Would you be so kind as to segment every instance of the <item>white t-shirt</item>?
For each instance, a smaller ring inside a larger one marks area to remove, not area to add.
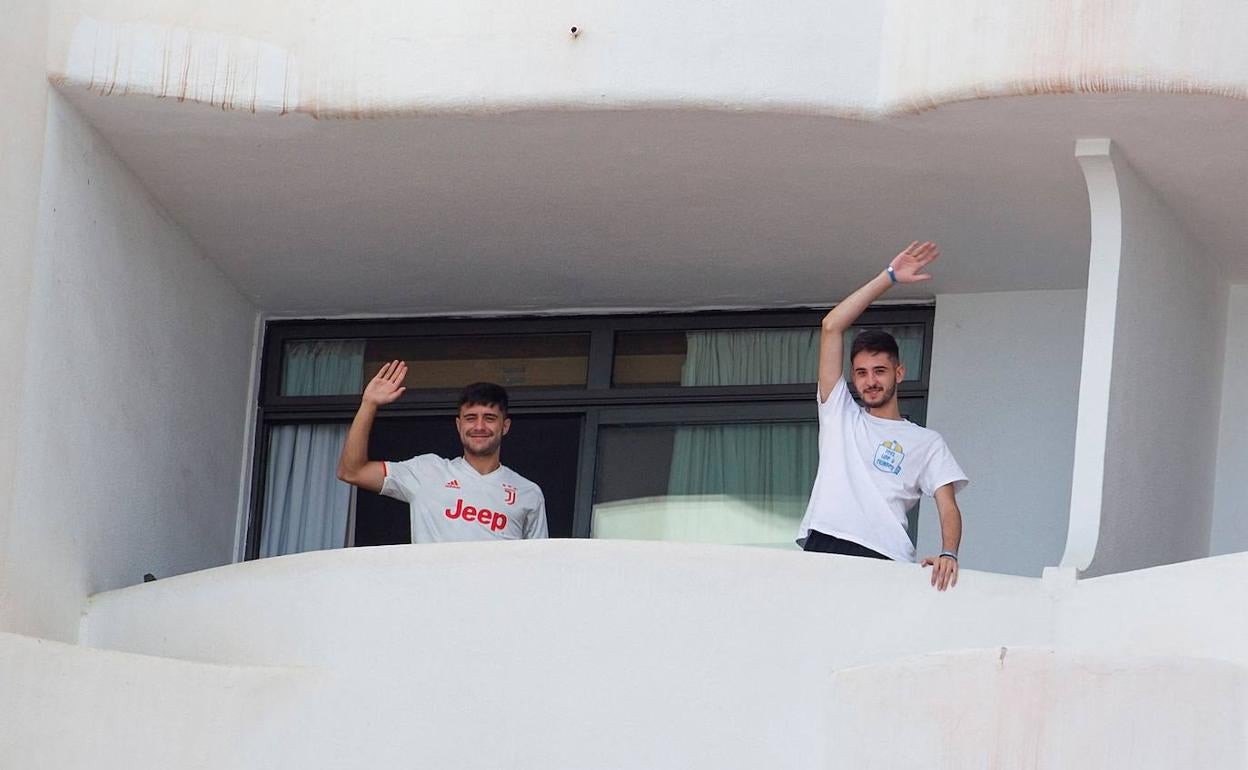
[[[852,399],[846,381],[841,377],[825,402],[819,404],[819,466],[808,506],[799,530],[798,543],[803,543],[810,529],[859,544],[898,561],[915,561],[915,552],[906,530],[906,513],[923,493],[930,496],[943,485],[952,483],[956,492],[967,486],[967,478],[938,433],[905,420],[892,420],[873,416]]]
[[[381,493],[408,503],[410,507],[412,543],[421,543],[530,539],[549,537],[543,495],[537,485],[503,465],[486,475],[479,474],[462,456],[450,460],[434,454],[425,454],[400,462],[384,462],[385,476]]]

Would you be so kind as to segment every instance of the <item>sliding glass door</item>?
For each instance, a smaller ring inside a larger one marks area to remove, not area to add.
[[[544,488],[551,536],[672,540],[791,547],[814,477],[818,457],[815,397],[820,310],[771,312],[478,320],[418,319],[272,322],[266,332],[248,551],[249,558],[320,548],[409,542],[407,505],[351,489],[334,478],[338,452],[365,383],[385,361],[408,361],[407,391],[399,401],[382,409],[374,427],[370,457],[399,460],[430,451],[452,458],[462,451],[453,424],[458,389],[472,380],[488,380],[509,387],[514,427],[503,445],[503,462]],[[898,338],[908,377],[898,388],[903,414],[920,425],[924,422],[931,346],[932,310],[929,306],[869,309],[858,326],[885,329]]]

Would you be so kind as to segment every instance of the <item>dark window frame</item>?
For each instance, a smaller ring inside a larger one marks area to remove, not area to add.
[[[280,394],[281,354],[287,342],[308,339],[365,339],[581,332],[591,335],[586,387],[510,387],[511,411],[518,416],[533,412],[583,414],[583,424],[575,494],[574,537],[589,537],[599,427],[611,425],[693,423],[809,420],[814,415],[811,384],[711,387],[611,386],[616,334],[622,332],[817,327],[827,309],[815,309],[533,317],[408,317],[389,319],[325,319],[269,320],[264,331],[245,552],[246,560],[258,558],[270,427],[281,424],[349,421],[357,410],[360,395],[320,396],[284,396]],[[919,403],[917,414],[925,415],[930,376],[934,310],[930,304],[870,307],[854,326],[862,327],[918,324],[924,327],[922,372],[898,385],[898,397]],[[437,415],[453,416],[458,390],[408,390],[400,400],[379,412],[379,421],[391,417]]]

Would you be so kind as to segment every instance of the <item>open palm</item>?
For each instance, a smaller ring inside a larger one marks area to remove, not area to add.
[[[375,377],[366,385],[363,395],[363,400],[378,406],[391,403],[398,399],[406,389],[403,385],[407,372],[407,366],[405,362],[396,360],[384,365]]]
[[[934,242],[912,242],[909,246],[897,255],[890,264],[898,283],[912,283],[930,280],[932,276],[924,272],[927,266],[940,256],[939,249]]]

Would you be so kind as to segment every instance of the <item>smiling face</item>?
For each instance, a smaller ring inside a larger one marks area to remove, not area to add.
[[[510,429],[511,421],[497,404],[462,404],[456,419],[456,424],[465,454],[480,456],[492,456],[499,452],[502,439]]]
[[[865,405],[872,409],[877,409],[896,399],[896,385],[904,379],[905,367],[887,352],[878,352],[860,351],[851,362],[851,372],[854,386]]]

